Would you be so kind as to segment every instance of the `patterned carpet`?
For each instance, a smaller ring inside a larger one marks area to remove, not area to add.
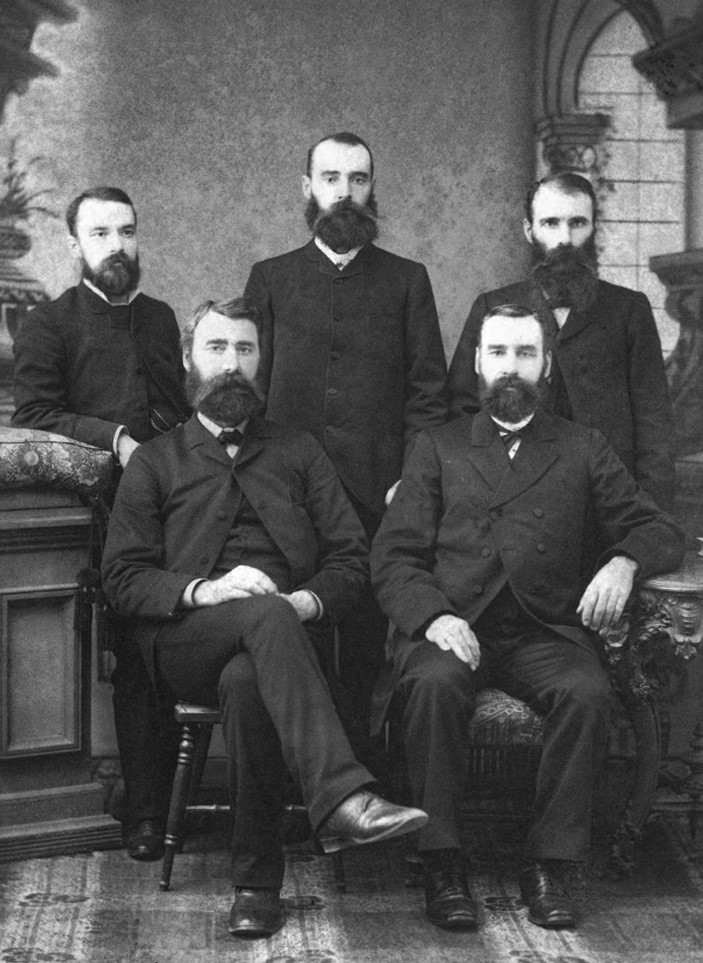
[[[480,907],[481,925],[477,933],[447,933],[424,921],[422,889],[407,887],[406,849],[402,840],[349,853],[344,857],[349,891],[342,895],[334,891],[330,861],[314,855],[307,843],[289,847],[284,893],[288,917],[286,926],[270,940],[242,941],[229,936],[226,925],[232,895],[227,880],[228,859],[221,834],[193,836],[175,863],[172,892],[158,891],[158,865],[134,863],[121,850],[0,865],[0,963],[211,963],[234,960],[250,963],[460,963],[679,963],[703,960],[703,843],[692,841],[686,823],[671,819],[650,824],[638,851],[637,873],[629,880],[610,880],[591,875],[576,894],[584,919],[576,931],[549,932],[530,925],[518,897],[515,872],[518,835],[514,825],[476,825],[470,830],[472,855],[471,884]]]

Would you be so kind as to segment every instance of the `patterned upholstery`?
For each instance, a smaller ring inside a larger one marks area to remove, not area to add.
[[[0,489],[39,488],[59,489],[90,495],[100,495],[108,500],[117,482],[112,453],[57,434],[37,430],[0,427]]]
[[[478,694],[476,711],[469,728],[473,744],[479,745],[541,745],[542,737],[542,719],[523,702],[508,695],[496,688],[486,688]]]

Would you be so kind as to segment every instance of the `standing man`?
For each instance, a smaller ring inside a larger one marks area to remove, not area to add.
[[[358,598],[367,581],[368,563],[364,532],[326,455],[308,434],[272,423],[258,416],[264,401],[258,382],[260,317],[254,305],[242,298],[226,302],[204,301],[184,332],[184,357],[188,373],[187,392],[196,414],[184,425],[134,454],[117,493],[104,556],[105,590],[118,611],[135,620],[135,632],[153,676],[179,699],[221,706],[233,814],[232,873],[236,893],[229,920],[229,931],[238,936],[269,936],[284,923],[279,894],[285,869],[280,833],[285,767],[300,786],[316,836],[326,852],[389,838],[421,827],[427,814],[389,803],[367,790],[373,778],[354,756],[335,712],[326,682],[304,624],[324,620],[333,624]]]
[[[174,427],[188,417],[178,324],[169,306],[140,292],[136,213],[128,194],[114,186],[88,189],[73,200],[66,211],[69,247],[81,270],[81,281],[55,300],[33,309],[15,338],[15,406],[12,425],[59,433],[113,453],[123,468],[139,444]],[[178,736],[171,716],[157,710],[151,685],[139,652],[128,638],[118,642],[112,683],[116,731],[126,792],[124,831],[129,856],[139,860],[159,859],[163,852],[163,821],[168,805],[173,761]]]
[[[425,266],[376,247],[373,243],[378,233],[373,160],[368,144],[354,134],[346,132],[325,137],[310,149],[303,184],[306,221],[314,237],[304,247],[254,265],[245,292],[259,307],[265,320],[261,375],[262,386],[268,393],[267,417],[279,423],[309,430],[327,452],[370,539],[378,528],[389,492],[400,477],[403,462],[419,430],[446,421],[445,389],[446,365],[432,290]],[[340,627],[340,673],[364,731],[367,726],[371,691],[382,662],[387,624],[370,591]]]
[[[452,416],[479,411],[479,392],[474,360],[480,324],[487,311],[499,305],[514,302],[530,307],[544,319],[553,342],[552,368],[543,404],[558,415],[599,429],[635,478],[665,510],[671,510],[674,494],[674,434],[660,341],[649,303],[644,294],[597,279],[596,198],[589,180],[575,173],[565,172],[547,176],[532,187],[527,195],[524,233],[533,248],[535,264],[528,280],[479,295],[472,307],[450,366],[448,384]]]
[[[532,924],[555,928],[575,925],[575,913],[569,898],[555,888],[552,872],[558,861],[585,861],[589,851],[593,788],[607,745],[611,687],[599,659],[597,633],[619,619],[635,580],[676,567],[682,559],[685,541],[679,528],[636,483],[598,431],[560,418],[537,406],[551,366],[542,323],[531,309],[505,304],[488,313],[482,326],[475,361],[482,411],[421,434],[404,472],[402,482],[378,532],[372,551],[372,579],[382,607],[396,626],[392,686],[402,697],[405,746],[413,798],[430,815],[419,835],[419,848],[425,875],[426,915],[438,927],[475,928],[477,911],[468,889],[460,838],[469,744],[468,734],[477,689],[493,684],[534,707],[544,716],[544,740],[519,886]],[[590,524],[596,524],[605,550],[586,579],[582,574]]]

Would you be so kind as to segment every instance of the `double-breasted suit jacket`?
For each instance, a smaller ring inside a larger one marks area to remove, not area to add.
[[[568,410],[561,410],[554,391],[547,398],[547,406],[581,424],[599,429],[625,465],[662,508],[670,511],[674,492],[674,432],[660,341],[649,302],[644,294],[600,280],[598,284],[596,302],[586,314],[572,309],[561,330],[537,283],[530,281],[520,282],[480,295],[472,306],[450,366],[448,381],[450,411],[453,416],[479,411],[478,380],[474,368],[475,353],[481,322],[488,310],[509,303],[517,303],[533,310],[544,319],[553,334],[554,380],[562,379]]]
[[[326,615],[335,622],[354,602],[368,581],[366,538],[328,458],[309,435],[257,418],[251,420],[235,462],[194,415],[187,423],[135,450],[123,475],[116,498],[103,559],[103,575],[106,594],[118,612],[136,619],[136,632],[149,666],[153,668],[153,641],[163,621],[182,617],[180,602],[185,588],[194,578],[209,578],[230,534],[243,493],[287,561],[290,571],[290,590],[308,588],[320,598]]]
[[[265,328],[260,377],[268,395],[267,416],[277,422],[310,431],[326,451],[349,491],[379,518],[383,511],[385,491],[400,477],[404,456],[419,430],[446,421],[445,385],[446,365],[434,299],[427,271],[422,265],[368,244],[341,272],[312,241],[304,247],[254,265],[245,292],[262,310]]]
[[[424,637],[424,630],[439,613],[454,613],[472,625],[507,582],[520,605],[536,619],[573,643],[590,646],[590,635],[583,630],[576,610],[585,586],[582,559],[589,513],[594,519],[608,548],[599,565],[615,554],[629,555],[639,563],[639,578],[676,567],[684,554],[684,538],[675,520],[659,511],[652,498],[640,489],[599,432],[537,410],[511,463],[492,419],[484,411],[420,434],[395,497],[388,509],[372,547],[372,581],[383,609],[398,628],[398,659]]]
[[[178,326],[172,309],[166,304],[140,293],[124,311],[118,312],[82,283],[65,291],[58,299],[34,308],[20,327],[14,342],[15,411],[11,424],[59,433],[108,451],[112,448],[117,427],[124,424],[133,438],[140,443],[156,435],[150,416],[148,383],[158,400],[159,430],[165,430],[187,419],[189,412],[184,393],[184,375]]]

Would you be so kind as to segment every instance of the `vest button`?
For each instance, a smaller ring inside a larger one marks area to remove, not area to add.
[[[533,514],[538,518],[542,518],[544,514],[543,510],[540,508],[537,508],[533,509]]]
[[[544,543],[540,542],[538,542],[536,547],[537,547],[538,552],[542,553],[546,552],[546,547]]]
[[[336,396],[338,393],[338,389],[334,388],[329,388],[327,391],[328,396]]]

